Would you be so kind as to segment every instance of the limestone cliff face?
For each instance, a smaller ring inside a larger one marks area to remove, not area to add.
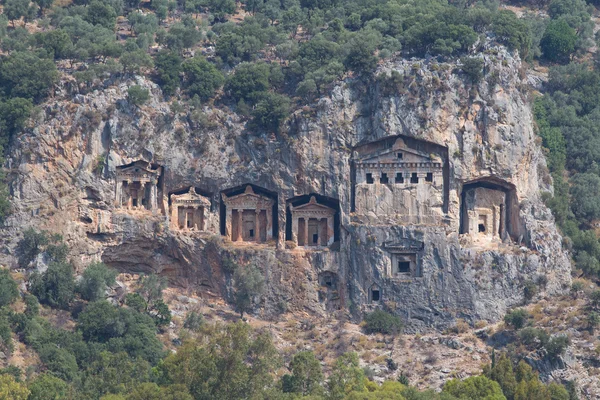
[[[475,86],[454,64],[440,64],[430,60],[393,61],[381,66],[379,79],[366,86],[349,78],[312,106],[294,112],[280,135],[263,135],[245,130],[245,123],[234,114],[206,105],[202,118],[189,119],[172,113],[155,84],[141,78],[117,83],[105,81],[102,89],[86,92],[65,81],[54,98],[48,101],[30,127],[15,141],[8,164],[14,212],[3,232],[3,253],[0,262],[16,267],[14,248],[23,230],[30,226],[61,233],[71,247],[71,259],[79,268],[92,260],[101,260],[126,272],[153,271],[166,274],[174,285],[186,286],[207,296],[231,297],[231,263],[258,265],[264,272],[269,292],[258,312],[267,316],[285,309],[324,313],[342,306],[354,311],[385,305],[402,315],[412,330],[446,326],[458,317],[470,320],[501,318],[506,309],[523,301],[525,282],[533,281],[543,293],[558,293],[570,285],[570,261],[562,246],[550,212],[540,200],[540,192],[551,190],[543,155],[536,139],[525,79],[520,78],[520,60],[502,48],[490,47],[483,53],[485,78]],[[420,139],[445,150],[445,192],[429,202],[444,210],[433,219],[403,223],[374,214],[355,212],[353,161],[363,145],[389,138],[392,142],[400,137]],[[140,159],[163,165],[165,194],[193,185],[211,198],[211,204],[206,233],[176,232],[164,214],[115,209],[115,167]],[[269,244],[239,246],[221,238],[218,220],[222,216],[220,191],[251,182],[277,195],[277,240]],[[312,193],[339,200],[339,226],[336,244],[321,252],[286,248],[286,199]],[[461,233],[461,194],[465,186],[483,179],[500,183],[511,192],[511,233],[492,240]],[[135,83],[151,89],[151,99],[139,109],[126,102],[127,88]],[[394,275],[395,264],[405,258],[411,265],[411,274]]]

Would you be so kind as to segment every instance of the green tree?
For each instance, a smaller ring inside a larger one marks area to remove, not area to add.
[[[496,382],[489,379],[484,376],[475,376],[464,380],[454,379],[446,383],[443,388],[443,392],[451,395],[459,399],[480,400],[506,400],[506,398],[502,392],[500,385]]]
[[[526,310],[522,309],[515,309],[506,314],[504,318],[504,322],[508,325],[512,326],[516,330],[518,330],[525,326],[529,318],[529,314]]]
[[[117,14],[113,7],[105,2],[97,0],[92,0],[87,8],[87,12],[84,18],[86,21],[93,25],[99,25],[110,30],[114,30]]]
[[[570,191],[572,201],[571,202],[571,209],[576,216],[590,222],[593,220],[600,218],[600,205],[596,200],[600,194],[600,178],[598,175],[591,173],[576,174],[571,180],[572,185]]]
[[[23,238],[18,242],[16,251],[18,256],[20,267],[25,268],[42,252],[44,247],[49,243],[49,237],[46,231],[42,231],[38,232],[32,228],[27,228],[23,233]]]
[[[66,399],[70,389],[69,385],[65,381],[45,372],[44,374],[39,375],[27,386],[31,393],[28,398],[28,400],[49,400]]]
[[[470,79],[473,84],[478,84],[483,77],[483,66],[484,64],[482,59],[474,57],[465,57],[460,59],[462,64],[461,69]]]
[[[296,354],[290,363],[291,375],[285,375],[283,378],[284,388],[284,392],[289,392],[298,393],[304,396],[316,396],[321,395],[323,391],[322,384],[324,378],[320,363],[315,356],[313,352],[309,351],[303,351]]]
[[[577,39],[577,35],[575,30],[569,26],[567,22],[561,19],[559,20],[551,21],[547,26],[540,43],[543,54],[546,59],[557,62],[568,62],[572,54],[575,50]]]
[[[107,288],[114,285],[116,281],[117,271],[109,268],[104,263],[92,263],[85,269],[77,286],[77,290],[84,300],[93,301],[99,300],[105,298],[105,293]]]
[[[359,392],[364,391],[366,378],[363,370],[359,365],[358,355],[354,352],[342,354],[337,360],[327,382],[329,393],[329,398],[333,400],[339,400],[344,399],[346,395],[354,391]]]
[[[119,62],[123,65],[124,71],[129,73],[138,74],[143,70],[153,67],[153,60],[144,50],[138,49],[131,51],[125,52],[120,56]]]
[[[134,85],[128,88],[128,96],[127,98],[130,103],[136,106],[140,106],[144,104],[149,100],[150,96],[149,90],[138,85]]]
[[[0,399],[13,400],[27,400],[30,393],[26,386],[21,383],[15,381],[15,378],[11,375],[7,374],[5,375],[0,375]]]
[[[29,283],[30,292],[36,296],[41,302],[52,307],[67,308],[74,297],[75,289],[75,283],[73,271],[73,267],[69,264],[64,262],[52,262],[43,274],[36,273],[32,274]]]
[[[163,50],[156,55],[155,62],[157,77],[157,82],[161,87],[165,95],[173,95],[180,84],[180,74],[182,71],[182,58],[175,52]]]
[[[157,326],[164,326],[168,325],[171,321],[171,313],[167,305],[162,299],[158,299],[160,300],[155,301],[150,311],[150,315],[152,316]]]
[[[34,295],[27,293],[23,296],[24,302],[26,307],[24,313],[28,318],[32,318],[38,316],[39,314],[40,305],[38,299]]]
[[[162,294],[163,290],[167,287],[167,280],[163,277],[156,274],[151,274],[149,275],[144,275],[140,277],[139,284],[138,292],[144,299],[149,308],[150,307],[159,300],[162,300]]]
[[[366,315],[364,319],[365,324],[364,328],[366,333],[373,333],[396,334],[400,332],[403,325],[399,317],[382,310],[378,309]]]
[[[269,132],[278,132],[282,123],[289,114],[290,106],[290,102],[287,96],[276,93],[267,92],[260,96],[251,114],[252,116],[252,121],[251,126],[256,128],[263,129]]]
[[[249,398],[262,398],[266,390],[270,388],[273,382],[272,375],[279,363],[276,350],[268,333],[264,332],[253,331],[250,326],[242,322],[225,325],[215,325],[207,329],[202,340],[188,342],[178,349],[177,353],[171,355],[164,360],[163,366],[169,380],[174,383],[185,385],[194,399],[206,399],[223,400]]]
[[[26,21],[34,17],[35,15],[35,8],[30,6],[30,0],[5,0],[3,3],[3,13],[12,23],[14,28],[15,20],[18,20],[22,18]]]
[[[196,95],[203,101],[205,101],[212,97],[215,93],[224,83],[224,78],[221,72],[211,63],[201,56],[196,56],[193,58],[188,60],[183,63],[184,81],[184,86],[191,97]]]
[[[230,76],[224,89],[232,98],[236,103],[241,100],[252,103],[261,95],[269,89],[269,80],[270,70],[268,65],[264,62],[254,63],[249,63],[245,62],[240,64],[236,67],[235,72]]]
[[[262,296],[265,288],[265,283],[261,272],[256,266],[238,267],[234,273],[234,278],[235,300],[237,309],[240,313],[240,317],[243,318],[244,313],[250,311],[254,306],[256,298]]]
[[[58,73],[55,65],[52,60],[40,58],[34,52],[14,52],[9,55],[0,58],[0,87],[4,90],[4,94],[11,97],[20,97],[36,101],[40,101],[48,94],[50,87],[54,85],[58,78]]]
[[[4,268],[0,268],[0,307],[4,307],[14,302],[19,296],[19,292],[17,284],[14,280],[10,274],[9,270]]]
[[[128,293],[126,296],[125,300],[125,304],[129,307],[139,312],[144,312],[148,309],[148,305],[145,299],[138,293]]]
[[[527,57],[531,44],[531,38],[529,34],[529,28],[526,23],[517,17],[514,12],[507,10],[500,10],[494,14],[492,25],[492,29],[499,41],[505,44],[510,48],[519,50],[520,55],[523,59]]]

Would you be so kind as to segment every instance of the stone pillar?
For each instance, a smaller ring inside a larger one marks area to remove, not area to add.
[[[298,244],[298,218],[292,214],[292,235],[291,239],[297,246]]]
[[[171,227],[177,229],[178,227],[178,207],[176,203],[172,200],[171,203]]]
[[[260,209],[256,209],[258,210],[255,210],[255,238],[257,243],[259,243],[261,242],[260,231],[260,214],[261,210]]]
[[[237,212],[238,216],[237,214],[238,221],[237,222],[238,229],[237,236],[235,240],[238,241],[243,241],[243,219],[242,217],[243,213],[243,209],[238,209]]]
[[[115,206],[119,208],[122,206],[122,180],[121,180],[117,177],[115,193]]]
[[[184,208],[184,217],[183,230],[187,231],[188,230],[188,212],[187,208]]]
[[[272,206],[266,208],[266,224],[267,222],[266,231],[266,240],[268,241],[272,239],[273,239],[273,232],[272,211]]]
[[[326,218],[327,224],[327,244],[328,246],[334,243],[335,238],[334,235],[334,216],[329,216]]]
[[[304,220],[305,221],[304,226],[303,234],[304,238],[304,245],[306,248],[309,244],[308,231],[308,224],[309,218],[305,217]]]
[[[128,197],[127,204],[127,209],[130,210],[132,209],[132,201],[131,186],[133,185],[133,181],[128,181],[128,189],[127,193]]]
[[[491,236],[497,236],[499,231],[500,225],[500,207],[498,206],[493,206],[493,231],[491,232]]]
[[[233,236],[232,227],[232,217],[233,219],[232,213],[232,209],[228,207],[226,207],[226,211],[225,232],[225,237],[232,241],[234,240]]]
[[[150,208],[154,213],[157,209],[158,199],[157,191],[157,182],[152,181],[154,182],[147,183],[151,185],[150,190]]]

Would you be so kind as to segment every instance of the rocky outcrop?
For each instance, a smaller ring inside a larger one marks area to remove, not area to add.
[[[367,85],[351,78],[334,87],[330,95],[294,113],[279,136],[248,131],[238,115],[209,105],[189,116],[172,112],[156,85],[144,79],[104,82],[100,88],[88,92],[65,83],[13,145],[8,165],[14,212],[3,232],[2,263],[16,266],[15,246],[23,229],[30,226],[62,234],[71,249],[71,258],[78,269],[96,259],[127,272],[154,271],[167,275],[173,284],[190,287],[207,296],[222,296],[231,300],[231,274],[224,265],[255,264],[264,271],[268,289],[261,311],[265,317],[284,310],[307,310],[317,314],[345,306],[357,316],[360,310],[385,306],[403,316],[411,329],[443,328],[459,317],[470,321],[500,318],[506,309],[523,302],[525,284],[532,281],[542,293],[558,293],[570,285],[570,263],[550,213],[540,200],[540,192],[552,190],[543,155],[536,139],[532,115],[527,98],[526,77],[521,78],[520,60],[503,48],[489,46],[483,53],[485,78],[473,85],[457,65],[430,60],[390,61],[380,67],[378,78]],[[165,194],[193,185],[209,197],[213,218],[222,217],[220,191],[250,183],[276,194],[277,236],[271,244],[235,245],[218,237],[218,233],[174,232],[165,215],[114,208],[115,167],[140,159],[163,165]],[[353,173],[351,165],[357,146],[383,139],[398,137],[420,139],[444,148],[447,156],[444,216],[414,224],[358,215],[353,210]],[[461,232],[461,192],[464,185],[484,178],[500,182],[514,195],[511,236],[484,242]],[[325,250],[286,249],[286,200],[309,192],[339,200],[339,233],[336,243]],[[417,273],[411,275],[391,276],[394,251],[411,253]],[[127,88],[135,83],[151,90],[151,99],[139,108],[126,103]],[[418,251],[401,247],[408,241],[421,244]]]

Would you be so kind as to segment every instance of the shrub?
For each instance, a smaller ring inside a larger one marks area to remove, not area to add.
[[[18,298],[19,294],[17,283],[14,280],[10,274],[9,270],[2,268],[0,271],[0,308],[8,305],[15,301]]]
[[[570,343],[570,341],[568,337],[564,335],[556,336],[550,339],[545,347],[548,353],[548,355],[552,360],[563,354]]]
[[[204,318],[202,314],[198,312],[194,311],[191,311],[187,313],[184,323],[184,328],[188,329],[192,331],[197,331],[201,328],[204,323]]]
[[[365,324],[364,328],[366,333],[373,333],[396,334],[402,330],[402,324],[401,319],[397,316],[382,310],[376,310],[371,313],[367,314],[364,319]]]
[[[29,283],[30,292],[36,296],[40,302],[48,305],[52,307],[67,308],[74,296],[75,290],[75,283],[72,265],[65,263],[59,263],[55,262],[50,264],[48,268],[43,274],[35,273],[31,276]]]
[[[143,105],[150,97],[149,90],[146,89],[138,85],[133,85],[128,90],[128,101],[132,104],[138,106]]]
[[[512,326],[516,330],[518,330],[525,326],[529,317],[529,313],[523,309],[515,309],[505,315],[504,320],[505,324]]]
[[[473,84],[477,84],[482,79],[483,75],[483,60],[479,58],[469,57],[465,57],[460,59],[462,64],[461,69],[470,79]]]
[[[548,343],[549,339],[549,334],[542,329],[539,329],[531,327],[527,327],[522,329],[519,333],[519,338],[524,345],[531,349],[543,347]]]
[[[114,285],[117,272],[109,268],[104,263],[93,263],[88,266],[83,273],[78,285],[77,289],[81,296],[84,300],[93,301],[99,300],[105,297],[105,294],[107,287]]]
[[[241,317],[243,318],[243,314],[251,310],[255,303],[255,299],[263,295],[265,286],[264,279],[260,270],[254,266],[249,266],[242,268],[236,268],[234,275],[234,284],[236,305]]]
[[[538,286],[533,282],[533,281],[529,280],[525,282],[524,289],[524,297],[526,302],[528,302],[532,300],[537,294],[539,290]]]

